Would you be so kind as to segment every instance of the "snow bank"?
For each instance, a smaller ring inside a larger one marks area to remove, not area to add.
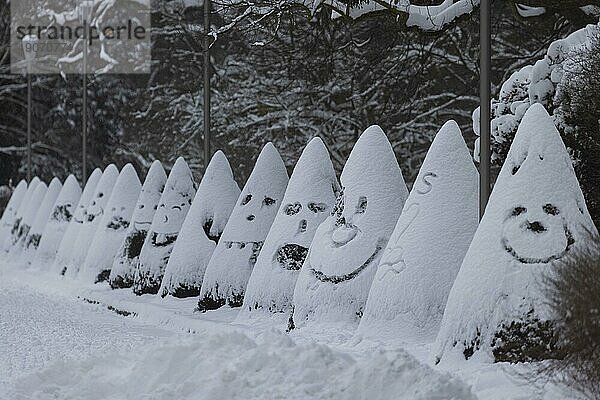
[[[71,261],[73,247],[75,246],[80,229],[84,221],[86,208],[92,197],[99,181],[102,175],[102,171],[96,167],[89,177],[85,185],[84,189],[74,210],[73,215],[69,223],[58,248],[52,270],[59,274],[64,275]]]
[[[44,399],[48,398],[73,399],[174,399],[185,400],[242,399],[247,400],[280,399],[296,400],[317,399],[356,400],[362,399],[379,400],[432,400],[437,399],[472,400],[476,398],[464,383],[446,374],[441,374],[422,364],[402,350],[387,353],[376,351],[364,357],[356,357],[324,345],[312,343],[299,344],[284,335],[268,332],[256,340],[237,332],[168,339],[159,344],[139,346],[130,351],[116,351],[83,360],[57,362],[41,371],[19,378],[9,394],[12,399]]]
[[[110,197],[115,183],[119,174],[117,167],[113,164],[109,164],[104,171],[90,200],[85,211],[85,216],[78,232],[74,246],[72,248],[72,256],[70,264],[67,269],[66,275],[72,277],[77,276],[85,261],[89,248],[92,243],[95,234],[106,208],[107,203]]]
[[[139,258],[139,262],[135,272],[133,288],[134,292],[139,295],[147,293],[154,294],[158,293],[166,266],[174,245],[186,216],[189,210],[196,191],[196,185],[189,167],[183,158],[179,157],[176,161],[170,173],[165,185],[158,208],[153,218],[151,228],[144,242]]]
[[[273,144],[269,142],[262,150],[232,213],[206,270],[200,294],[199,308],[204,311],[218,308],[226,304],[232,307],[241,307],[248,280],[263,244],[281,203],[288,181],[288,176],[282,159]]]
[[[18,210],[24,199],[27,191],[27,183],[25,180],[21,180],[14,190],[4,212],[0,221],[0,247],[9,236],[16,220]]]
[[[116,254],[124,238],[130,223],[132,214],[140,193],[141,185],[137,174],[132,164],[126,164],[121,171],[115,183],[110,197],[106,205],[105,210],[87,254],[83,268],[79,275],[84,281],[96,283],[107,280]]]
[[[449,121],[438,132],[425,158],[414,185],[378,266],[358,332],[362,335],[384,337],[408,342],[429,343],[434,341],[439,329],[448,296],[464,257],[478,225],[478,174],[458,126],[455,121]]]
[[[81,195],[81,188],[75,176],[69,174],[59,194],[42,235],[40,243],[32,264],[38,268],[49,269],[50,265],[54,262],[60,243],[71,220],[77,204]]]
[[[1,251],[5,252],[9,252],[13,245],[18,241],[22,222],[24,214],[28,206],[28,204],[31,200],[37,186],[40,182],[39,178],[36,175],[31,181],[28,186],[25,194],[17,209],[13,225],[8,236],[4,240]]]
[[[26,239],[22,256],[21,261],[27,264],[31,263],[36,253],[44,230],[50,217],[55,204],[63,185],[57,177],[53,178],[48,187],[43,200],[37,212]]]
[[[16,241],[10,250],[8,259],[14,261],[20,260],[26,244],[26,241],[32,226],[35,220],[35,216],[43,201],[47,190],[47,185],[41,181],[35,186],[35,190],[32,194],[30,201],[27,202],[27,206],[24,212],[16,239]]]
[[[306,146],[295,167],[276,217],[268,234],[249,281],[240,318],[248,318],[258,310],[290,314],[294,289],[298,275],[318,226],[329,216],[334,205],[339,186],[327,149],[320,138],[314,138]]]
[[[345,165],[341,177],[342,190],[332,213],[318,228],[311,245],[309,253],[300,272],[293,296],[294,310],[292,323],[299,327],[309,322],[342,323],[356,329],[363,311],[378,262],[399,217],[408,193],[403,177],[392,148],[384,132],[377,126],[371,126],[360,136]]]
[[[133,286],[133,279],[134,271],[138,261],[141,250],[160,200],[167,178],[166,174],[160,161],[156,160],[152,164],[148,172],[132,216],[130,225],[118,251],[114,259],[109,279],[109,283],[113,289],[129,287]]]
[[[497,362],[503,360],[506,351],[518,344],[519,350],[513,349],[519,359],[528,360],[528,346],[547,346],[548,337],[552,332],[551,316],[545,305],[545,300],[538,286],[543,275],[549,273],[555,261],[587,244],[585,229],[595,230],[587,209],[567,151],[551,118],[541,104],[533,104],[524,116],[490,198],[485,214],[470,246],[450,294],[437,340],[435,354],[438,360],[453,351],[467,359],[475,353],[484,360],[493,355]]]
[[[199,295],[205,270],[239,196],[240,190],[234,179],[230,165],[223,152],[217,151],[213,156],[205,172],[190,209],[184,222],[179,236],[175,244],[167,265],[161,287],[160,292],[163,297],[170,294],[176,297],[195,297]]]

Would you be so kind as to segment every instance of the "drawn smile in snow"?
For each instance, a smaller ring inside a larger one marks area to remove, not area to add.
[[[323,234],[323,243],[317,242],[314,249],[309,256],[309,260],[312,272],[319,281],[336,284],[353,279],[370,265],[382,249],[385,242],[381,239],[376,242],[374,250],[370,254],[365,261],[349,272],[344,274],[338,274],[334,271],[329,272],[324,270],[329,268],[326,262],[320,262],[314,258],[329,258],[331,253],[338,249],[348,246],[353,246],[348,251],[358,248],[370,247],[368,242],[372,239],[364,235],[359,226],[353,223],[355,220],[358,225],[360,218],[366,211],[368,203],[367,196],[362,196],[358,197],[358,201],[352,215],[351,213],[345,210],[344,199],[344,195],[343,190],[339,196],[335,207],[331,216],[336,218],[335,223],[331,224],[330,229]]]
[[[566,255],[574,243],[573,235],[559,209],[549,202],[538,209],[528,209],[523,206],[518,206],[512,209],[504,224],[503,233],[501,240],[502,245],[506,252],[518,261],[524,264],[545,264],[559,259]]]
[[[278,263],[283,269],[296,271],[300,270],[308,253],[308,248],[296,243],[287,243],[278,248],[274,255],[274,261]],[[301,203],[296,202],[286,205],[283,209],[283,213],[291,218],[298,219],[297,228],[295,235],[302,235],[306,233],[308,227],[308,223],[304,213],[314,213],[314,214],[326,212],[328,208],[327,204],[321,203],[309,202],[303,207]],[[296,224],[292,223],[292,226]]]

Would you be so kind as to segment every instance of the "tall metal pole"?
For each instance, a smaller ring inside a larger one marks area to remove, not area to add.
[[[211,124],[210,111],[211,98],[210,87],[210,40],[209,36],[210,30],[210,18],[211,0],[204,0],[204,44],[203,48],[204,52],[203,56],[204,68],[204,146],[204,164],[206,170],[211,157],[210,139],[210,122]]]
[[[30,62],[28,62],[27,73],[27,182],[31,182],[32,172],[32,149],[31,126],[32,97],[31,73],[30,69]]]
[[[84,39],[83,64],[83,78],[82,121],[82,184],[85,184],[87,177],[87,54],[88,50],[87,33],[86,23],[84,21],[84,29],[86,32]]]
[[[490,146],[491,140],[491,65],[491,0],[481,0],[480,7],[480,218],[483,217],[488,201],[490,194],[490,180],[491,150]]]

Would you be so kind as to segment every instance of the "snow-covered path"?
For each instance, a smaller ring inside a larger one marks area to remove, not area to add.
[[[136,345],[175,334],[163,329],[145,325],[131,318],[124,318],[99,307],[68,297],[58,297],[38,292],[29,286],[18,283],[5,274],[0,274],[0,392],[4,392],[1,388],[19,375],[39,369],[54,361],[85,357],[95,353],[101,353],[111,351],[127,351]]]

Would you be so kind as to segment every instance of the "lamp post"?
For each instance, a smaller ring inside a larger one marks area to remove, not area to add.
[[[27,65],[26,75],[27,77],[27,181],[30,182],[32,175],[32,149],[31,126],[32,98],[32,89],[31,80],[32,64],[36,56],[38,48],[38,40],[37,36],[27,35],[23,37],[22,42],[24,54]]]
[[[491,120],[491,0],[481,0],[480,7],[480,218],[482,218],[490,195],[490,180],[491,151],[490,147],[491,139],[491,128],[490,124]]]
[[[84,29],[83,52],[83,61],[82,76],[83,82],[82,86],[83,90],[82,103],[82,182],[85,183],[87,176],[87,98],[87,64],[88,42],[88,23],[92,15],[94,1],[90,0],[84,0],[79,6],[79,13],[80,21]]]
[[[211,154],[210,143],[210,105],[211,101],[210,84],[210,40],[209,36],[210,30],[210,16],[211,0],[204,0],[204,44],[203,48],[204,52],[203,56],[204,68],[204,164],[206,170],[210,161]]]

